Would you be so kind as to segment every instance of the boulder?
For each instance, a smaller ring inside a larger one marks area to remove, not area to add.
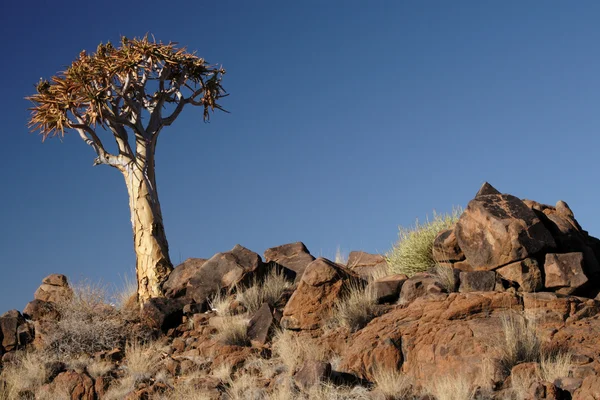
[[[360,251],[351,251],[348,257],[347,267],[364,279],[369,279],[380,274],[384,274],[388,269],[388,265],[386,260],[382,255],[376,254],[372,254]]]
[[[433,243],[432,251],[434,260],[438,262],[455,262],[464,260],[465,256],[460,248],[453,228],[451,229],[446,229],[440,232],[436,237]]]
[[[579,252],[572,252],[574,253],[558,254],[552,253],[546,254],[544,266],[545,276],[545,287],[558,293],[565,294],[572,294],[578,289],[585,285],[588,281],[583,269],[583,253]]]
[[[50,389],[50,393],[55,395],[64,393],[68,395],[70,400],[94,400],[96,397],[94,382],[89,375],[83,373],[79,373],[72,370],[60,373],[48,387]]]
[[[56,308],[55,303],[39,300],[33,300],[27,304],[23,311],[23,315],[27,318],[34,321],[48,319],[53,320],[57,320],[60,315]]]
[[[575,392],[573,396],[573,400],[596,400],[600,399],[600,376],[596,375],[589,375],[584,379],[581,387]]]
[[[496,273],[493,271],[471,271],[469,272],[460,272],[460,281],[459,292],[463,293],[468,292],[477,292],[494,291],[496,284]]]
[[[466,261],[477,270],[492,270],[516,261],[522,260],[544,250],[556,247],[552,236],[534,212],[519,199],[511,195],[499,194],[488,194],[479,196],[471,200],[456,224],[455,231],[458,244],[466,256]]]
[[[307,265],[298,287],[291,296],[283,311],[283,316],[280,322],[283,328],[298,330],[315,329],[322,325],[330,313],[333,306],[340,296],[345,285],[352,280],[358,280],[358,276],[348,269],[321,257]]]
[[[198,271],[207,260],[200,258],[189,258],[174,268],[163,285],[163,290],[166,297],[175,298],[183,296],[186,294],[187,286],[190,280]]]
[[[294,376],[295,383],[302,389],[307,390],[326,381],[330,377],[332,370],[330,363],[312,360],[309,360],[304,362],[304,363],[298,372]]]
[[[434,275],[426,273],[418,273],[405,281],[402,285],[399,298],[399,304],[408,304],[420,297],[431,295],[438,295],[446,291],[443,285],[439,280],[439,278]]]
[[[480,188],[476,194],[475,197],[486,195],[496,195],[501,194],[499,191],[490,184],[488,182],[484,182],[484,183]]]
[[[396,274],[394,275],[386,276],[369,283],[367,290],[371,290],[378,303],[388,303],[395,302],[399,297],[402,286],[408,278],[406,274]]]
[[[526,258],[526,259],[509,264],[496,270],[496,271],[500,277],[510,282],[518,285],[518,290],[522,292],[536,292],[542,290],[543,286],[543,279],[541,270],[538,261],[534,258]]]
[[[26,323],[25,320],[18,310],[11,310],[0,316],[0,335],[1,341],[0,345],[8,352],[16,349],[21,344],[19,340],[18,328]]]
[[[365,327],[351,336],[339,370],[355,374],[362,379],[373,380],[373,373],[379,368],[401,371],[417,381],[430,380],[435,376],[450,375],[458,371],[472,380],[480,374],[482,366],[481,359],[484,354],[492,360],[500,359],[501,350],[493,338],[502,338],[502,318],[507,312],[520,309],[521,305],[517,295],[506,292],[479,292],[475,293],[452,293],[448,295],[418,299],[405,306],[398,306],[387,313],[374,319]],[[492,367],[499,370],[499,366],[494,363]]]
[[[274,262],[289,270],[294,271],[296,282],[299,282],[306,268],[315,258],[310,253],[306,247],[302,242],[296,242],[267,249],[264,253],[265,262]]]
[[[72,290],[69,286],[66,276],[61,274],[52,274],[43,279],[42,284],[36,291],[34,295],[34,299],[48,302],[59,303],[70,299],[72,295]]]
[[[571,395],[566,391],[559,388],[550,382],[544,381],[540,381],[532,384],[528,391],[527,395],[526,400],[571,400]]]
[[[272,311],[270,307],[267,303],[264,303],[249,321],[247,331],[247,335],[252,345],[260,347],[265,345],[274,326],[274,319]]]
[[[188,282],[186,292],[188,297],[192,298],[195,302],[200,304],[205,302],[208,298],[222,289],[232,290],[236,285],[249,283],[255,276],[264,274],[265,270],[265,265],[262,261],[259,255],[237,244],[231,251],[216,254],[199,267],[194,275]]]
[[[165,332],[181,324],[183,317],[183,312],[184,302],[180,299],[172,299],[163,297],[161,298],[151,298],[142,305],[141,312],[141,318],[144,323],[151,328]]]

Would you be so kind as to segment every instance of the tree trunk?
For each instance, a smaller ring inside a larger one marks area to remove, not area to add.
[[[123,171],[128,191],[136,257],[136,271],[138,287],[138,300],[141,304],[150,298],[163,296],[162,285],[167,278],[173,267],[169,257],[168,244],[165,233],[160,205],[154,181],[154,163],[134,163],[127,164]],[[139,164],[147,164],[146,168],[140,167]]]

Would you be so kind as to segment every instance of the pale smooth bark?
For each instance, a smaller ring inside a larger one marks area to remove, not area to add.
[[[136,255],[136,271],[138,286],[138,300],[141,304],[151,298],[163,296],[162,285],[169,275],[173,268],[169,257],[168,244],[164,228],[160,205],[152,173],[139,167],[135,163],[131,163],[123,170],[129,197],[129,203],[134,240],[134,247]],[[151,169],[149,165],[147,169]]]

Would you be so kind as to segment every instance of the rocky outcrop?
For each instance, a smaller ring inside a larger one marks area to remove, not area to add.
[[[66,276],[61,274],[52,274],[43,279],[42,284],[36,291],[34,295],[34,299],[48,302],[59,303],[62,301],[68,300],[72,295],[72,290],[69,286],[68,281]]]
[[[306,247],[302,242],[296,242],[267,249],[264,253],[265,262],[271,262],[276,263],[294,273],[296,281],[299,282],[305,270],[310,263],[315,260]]]
[[[283,316],[281,320],[282,327],[289,329],[315,329],[321,326],[329,315],[333,306],[340,296],[345,285],[349,284],[352,280],[358,280],[357,276],[349,270],[324,258],[318,258],[307,266],[300,283],[283,310]]]
[[[166,297],[173,298],[181,297],[186,295],[188,283],[195,275],[207,260],[200,258],[189,258],[176,267],[175,267],[163,285],[163,290]]]
[[[386,260],[382,255],[376,254],[372,254],[360,251],[354,251],[350,252],[346,266],[361,277],[365,279],[369,279],[374,276],[380,276],[386,274],[388,267]]]

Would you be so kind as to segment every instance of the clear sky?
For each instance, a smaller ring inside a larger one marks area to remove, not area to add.
[[[466,205],[485,180],[504,192],[552,204],[561,199],[568,202],[584,228],[600,236],[598,172],[600,73],[600,1],[269,1],[169,2],[161,1],[45,2],[37,0],[3,3],[0,15],[3,144],[0,148],[0,312],[13,308],[22,310],[43,278],[50,273],[64,273],[74,282],[85,278],[119,286],[124,275],[132,275],[135,262],[126,190],[121,174],[107,166],[92,167],[94,151],[73,134],[44,142],[26,127],[29,103],[23,98],[34,92],[34,83],[63,69],[84,49],[94,51],[98,43],[151,33],[161,41],[176,41],[228,70],[223,84],[231,95],[222,101],[231,114],[216,113],[208,124],[203,123],[200,109],[189,108],[161,136],[157,154],[157,177],[171,257],[175,265],[189,257],[207,258],[238,243],[261,254],[268,247],[302,240],[313,254],[333,257],[338,246],[344,251],[387,252],[397,237],[398,225],[411,225],[418,218]]]

